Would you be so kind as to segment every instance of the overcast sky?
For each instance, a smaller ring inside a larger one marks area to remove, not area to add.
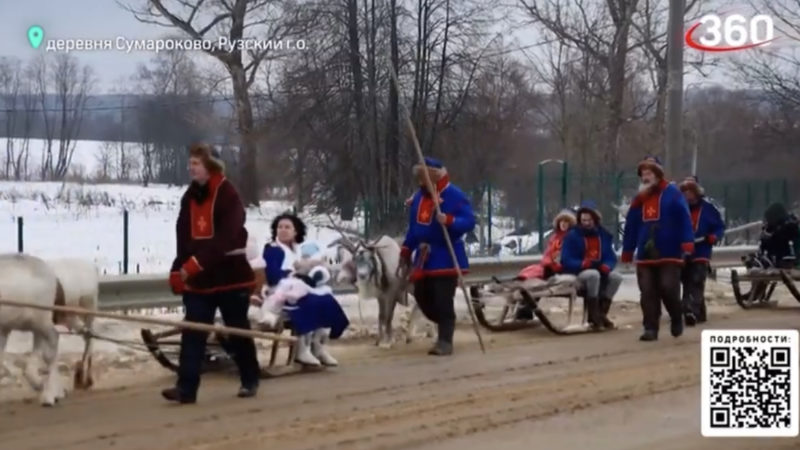
[[[118,35],[131,39],[149,39],[163,36],[169,29],[139,22],[127,11],[123,9],[113,0],[0,0],[0,56],[13,56],[25,60],[44,50],[44,44],[37,50],[31,49],[27,39],[27,30],[32,25],[40,25],[45,31],[45,39],[83,38],[98,39],[115,39]],[[80,51],[75,53],[84,63],[92,66],[98,79],[100,90],[104,92],[126,87],[118,82],[134,74],[138,64],[146,62],[153,54],[146,51],[125,52],[114,50],[110,51]],[[528,46],[538,41],[539,37],[532,26],[514,32],[514,37],[502,36],[506,43],[518,38],[517,46]],[[709,0],[702,0],[704,11],[713,3]],[[697,78],[691,76],[686,79],[687,84],[699,82]],[[713,73],[711,82],[720,82],[721,78]],[[726,9],[732,8],[733,3],[746,3],[726,1]],[[135,4],[146,0],[125,0]],[[523,53],[519,52],[519,58],[526,59]]]

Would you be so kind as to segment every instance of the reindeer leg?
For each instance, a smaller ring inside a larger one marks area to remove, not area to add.
[[[39,392],[43,390],[43,382],[39,374],[39,364],[43,356],[42,351],[45,339],[45,333],[37,329],[32,331],[33,337],[33,348],[27,360],[23,371],[23,375],[33,390]]]
[[[407,329],[406,342],[407,344],[411,342],[418,332],[418,328],[421,314],[421,311],[416,301],[411,306],[411,310],[409,316]]]
[[[84,349],[81,361],[76,365],[74,376],[74,389],[89,389],[93,384],[93,378],[91,373],[92,367],[93,341],[92,331],[93,331],[93,317],[85,317],[82,331],[82,335],[84,342]]]
[[[379,296],[377,300],[379,312],[378,310],[378,333],[375,343],[376,346],[379,346],[383,339],[384,334],[385,312],[385,307],[383,299]]]
[[[387,304],[385,308],[384,328],[384,337],[379,346],[384,349],[388,349],[392,347],[393,343],[393,337],[392,326],[394,310],[396,306],[395,298],[393,297],[386,300]]]
[[[41,336],[42,340],[41,354],[45,364],[47,372],[44,382],[44,388],[41,394],[40,399],[42,406],[52,406],[65,396],[65,391],[61,382],[58,370],[58,360],[57,362],[58,351],[59,335],[54,326],[43,332]]]

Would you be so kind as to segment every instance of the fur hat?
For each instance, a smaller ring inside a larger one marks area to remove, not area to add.
[[[569,222],[570,226],[574,226],[577,221],[575,213],[569,209],[563,209],[554,217],[553,222],[553,228],[557,230],[559,229],[559,224],[562,220]]]
[[[224,173],[225,169],[225,165],[221,158],[220,153],[210,145],[205,143],[199,142],[191,145],[189,149],[189,156],[201,159],[205,168],[212,173]]]
[[[427,156],[424,160],[425,164],[424,165],[417,164],[413,166],[413,171],[416,176],[421,176],[422,170],[427,169],[433,183],[435,183],[447,175],[447,170],[439,160]]]
[[[595,224],[599,226],[602,220],[602,216],[599,211],[595,202],[591,200],[585,200],[581,205],[576,212],[576,217],[579,222],[580,220],[581,214],[585,212],[591,214],[594,219]]]
[[[637,175],[641,176],[643,170],[648,169],[652,171],[660,178],[664,178],[664,169],[662,164],[659,158],[654,156],[646,156],[643,160],[639,162],[637,169]]]
[[[699,183],[699,179],[695,176],[688,176],[685,180],[681,182],[679,186],[681,191],[690,191],[694,192],[698,196],[704,196],[704,190]]]

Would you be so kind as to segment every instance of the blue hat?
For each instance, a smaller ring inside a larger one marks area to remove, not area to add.
[[[438,160],[434,158],[430,157],[426,157],[424,158],[425,166],[428,167],[437,169],[441,169],[444,168],[443,164]]]
[[[431,157],[424,157],[424,166],[420,164],[416,164],[413,168],[415,173],[419,174],[423,168],[428,170],[428,172],[431,176],[434,182],[440,179],[447,174],[446,168],[444,166],[441,161]]]
[[[646,156],[643,160],[639,162],[637,169],[637,173],[640,177],[642,172],[645,169],[650,169],[660,177],[663,178],[664,174],[664,169],[662,164],[659,158],[655,156]]]
[[[581,213],[586,212],[590,213],[594,218],[597,225],[599,225],[602,219],[602,217],[600,213],[596,203],[591,200],[587,200],[583,202],[577,210],[576,215],[579,222],[580,220]]]

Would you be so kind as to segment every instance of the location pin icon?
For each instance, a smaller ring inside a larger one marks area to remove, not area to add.
[[[42,42],[44,37],[44,31],[42,27],[34,25],[29,28],[27,34],[29,42],[34,49],[38,49]]]

